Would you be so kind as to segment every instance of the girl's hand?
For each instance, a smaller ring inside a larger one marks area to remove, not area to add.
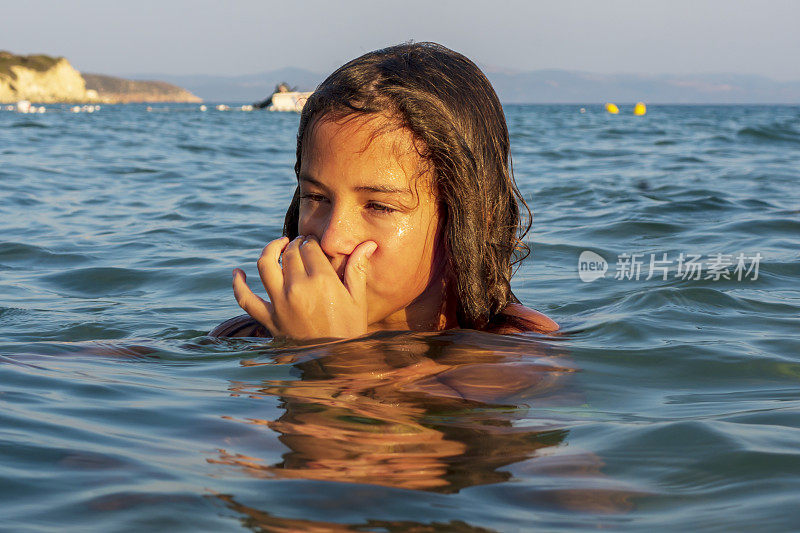
[[[287,236],[271,241],[264,249],[257,264],[261,280],[271,301],[266,301],[254,294],[247,285],[245,273],[239,268],[233,270],[233,286],[235,298],[242,309],[269,329],[273,336],[297,339],[336,338],[351,338],[367,334],[366,273],[368,261],[378,245],[373,241],[362,242],[351,253],[345,266],[343,283],[314,237],[298,237],[290,242]],[[282,255],[282,265],[278,262]]]

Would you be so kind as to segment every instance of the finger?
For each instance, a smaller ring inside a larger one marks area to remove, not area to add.
[[[304,236],[298,236],[287,245],[283,252],[282,260],[284,279],[284,287],[292,279],[301,276],[307,276],[306,269],[299,251],[300,244],[303,242]]]
[[[361,302],[365,301],[366,291],[367,266],[370,258],[376,250],[378,245],[373,241],[365,241],[357,246],[350,255],[345,268],[344,281],[345,286],[348,290],[355,301]]]
[[[256,320],[263,325],[274,335],[277,330],[273,317],[274,315],[274,309],[271,303],[262,299],[252,292],[246,282],[246,274],[239,268],[233,270],[233,288],[235,298],[240,307]]]
[[[308,236],[300,246],[300,253],[307,272],[309,276],[322,275],[336,275],[336,272],[328,258],[322,250],[316,238],[312,236]]]
[[[281,254],[288,244],[289,240],[286,236],[272,241],[263,249],[262,253],[257,262],[257,266],[262,283],[271,300],[275,301],[276,297],[282,293],[284,281],[283,273],[279,261]]]

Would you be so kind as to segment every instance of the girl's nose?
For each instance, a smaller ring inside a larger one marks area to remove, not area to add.
[[[350,255],[360,241],[358,241],[357,228],[352,216],[339,209],[333,209],[330,214],[319,238],[320,245],[324,253],[330,258],[334,268],[339,268],[339,263],[345,263],[344,259]]]

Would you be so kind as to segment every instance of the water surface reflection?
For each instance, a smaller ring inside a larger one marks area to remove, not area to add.
[[[257,383],[231,382],[230,391],[236,395],[279,398],[282,414],[274,420],[250,418],[239,421],[275,431],[288,450],[274,465],[234,449],[222,449],[209,462],[238,467],[251,476],[262,478],[295,478],[369,484],[408,489],[453,493],[467,487],[508,481],[513,475],[502,467],[547,456],[564,442],[569,432],[551,420],[536,422],[535,410],[580,405],[583,401],[569,380],[575,370],[558,347],[529,337],[513,337],[463,331],[445,334],[395,334],[305,348],[283,348],[267,360],[242,360],[244,366],[285,364],[292,367],[293,380],[264,380]],[[597,472],[597,461],[586,458],[581,470]]]

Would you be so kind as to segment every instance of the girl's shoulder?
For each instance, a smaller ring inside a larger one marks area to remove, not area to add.
[[[493,319],[484,329],[484,331],[501,334],[522,333],[526,332],[547,333],[553,333],[561,327],[554,321],[542,313],[518,303],[510,303],[497,315]]]
[[[543,333],[553,333],[559,329],[559,324],[540,312],[517,303],[511,303],[485,327],[483,331],[500,334],[506,334],[530,332]],[[212,337],[271,337],[269,330],[249,315],[245,314],[230,319],[217,326],[208,335]]]

